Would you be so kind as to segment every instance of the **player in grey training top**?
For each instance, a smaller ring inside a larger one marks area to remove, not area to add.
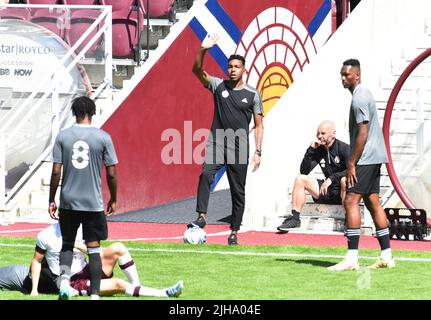
[[[29,294],[31,286],[31,281],[29,277],[29,266],[21,265],[12,265],[8,266],[0,267],[0,290],[5,290],[18,291]],[[24,286],[27,281],[27,287]]]
[[[352,96],[352,100],[349,119],[349,129],[351,145],[351,154],[356,146],[356,137],[358,134],[358,123],[368,122],[368,136],[362,153],[357,163],[359,165],[383,164],[388,162],[388,158],[385,146],[383,134],[379,122],[376,105],[371,92],[360,83],[354,90]]]
[[[31,268],[27,265],[10,265],[0,267],[0,290],[17,291],[26,294],[30,294],[32,290],[32,285]],[[39,280],[37,286],[37,291],[41,293],[48,294],[58,293],[58,289],[50,276],[49,267],[43,264],[40,270]]]
[[[73,291],[70,286],[70,268],[73,256],[73,248],[78,227],[82,222],[83,230],[83,237],[88,248],[91,289],[91,299],[99,299],[100,283],[102,272],[100,254],[100,240],[107,240],[107,224],[105,214],[110,215],[116,211],[116,201],[117,185],[115,165],[117,164],[117,159],[112,141],[109,135],[102,130],[91,126],[92,118],[96,108],[94,101],[86,96],[75,98],[72,104],[72,111],[76,119],[76,124],[70,128],[64,130],[58,134],[53,151],[53,168],[50,185],[49,212],[52,218],[57,219],[56,211],[57,206],[54,200],[63,167],[63,177],[59,208],[59,219],[63,243],[60,255],[61,280],[59,288],[60,299],[66,299],[70,297]],[[104,210],[101,188],[101,178],[103,161],[106,167],[106,175],[110,194],[106,214]]]
[[[225,165],[230,187],[232,202],[231,234],[228,239],[228,244],[237,244],[237,233],[240,228],[245,206],[245,187],[248,164],[249,150],[249,125],[252,117],[254,118],[255,130],[255,145],[256,151],[252,159],[253,171],[259,168],[263,135],[263,111],[261,98],[258,91],[245,83],[242,78],[245,68],[245,58],[239,55],[231,55],[228,60],[227,72],[229,76],[229,80],[223,80],[209,75],[203,68],[203,60],[207,50],[214,46],[218,39],[218,35],[208,35],[203,41],[193,67],[193,72],[202,84],[212,92],[214,97],[214,115],[210,134],[205,152],[205,161],[199,179],[196,210],[198,214],[197,220],[189,223],[188,227],[197,226],[203,228],[206,223],[206,217],[211,185],[218,170]]]
[[[361,85],[361,73],[360,64],[357,59],[349,59],[344,62],[340,73],[343,86],[352,93],[349,122],[351,152],[347,168],[346,177],[347,191],[344,203],[346,214],[346,234],[348,242],[348,251],[345,259],[339,263],[327,269],[334,271],[345,271],[359,268],[358,261],[358,252],[361,222],[359,203],[363,199],[365,205],[370,212],[376,228],[376,233],[381,249],[381,259],[368,268],[391,268],[395,266],[391,251],[389,232],[386,215],[380,203],[379,195],[380,187],[380,169],[382,164],[388,162],[382,131],[380,127],[374,100],[370,91]]]
[[[102,166],[104,161],[106,166],[112,166],[118,163],[112,140],[106,132],[88,124],[76,124],[70,128],[64,130],[59,133],[54,145],[53,154],[53,162],[63,164],[63,178],[60,196],[60,204],[59,208],[78,211],[90,211],[99,212],[104,210],[101,183]]]

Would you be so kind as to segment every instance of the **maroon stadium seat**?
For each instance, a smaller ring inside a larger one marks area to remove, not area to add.
[[[116,58],[134,58],[135,50],[139,43],[138,23],[137,16],[136,12],[122,11],[114,11],[112,14],[112,34],[113,56]],[[142,31],[143,27],[143,17],[141,13],[140,15],[139,31]]]
[[[112,7],[112,11],[120,11],[122,12],[127,11],[132,12],[134,7],[138,2],[137,0],[104,0],[105,4],[107,5],[111,5]],[[144,15],[146,11],[142,2],[146,0],[139,0],[139,6],[141,14]]]
[[[30,20],[30,12],[28,8],[2,8],[4,9],[0,9],[0,19],[11,19],[26,20]]]
[[[111,5],[112,7],[112,11],[124,11],[129,10],[129,12],[134,4],[135,4],[136,0],[105,0],[105,4],[107,5]]]
[[[147,0],[139,0],[139,6],[141,13],[145,15],[146,13],[146,11],[144,3]],[[136,4],[138,4],[138,1],[136,1]]]
[[[67,28],[65,36],[66,40],[70,46],[73,46],[78,40],[81,36],[99,16],[101,12],[97,10],[92,10],[72,9],[71,19],[70,24],[70,28]],[[64,5],[105,5],[105,0],[62,0]],[[76,52],[79,53],[84,47],[89,40],[98,32],[98,28],[93,30],[90,34],[77,49]],[[99,38],[87,52],[94,53],[100,44],[102,37]]]
[[[45,5],[54,4],[52,5],[58,4],[58,1],[56,0],[26,0],[26,3],[29,4],[41,4]]]
[[[46,9],[37,9],[32,15],[30,21],[37,24],[42,26],[56,34],[63,39],[65,35],[64,21],[65,13],[64,9],[58,9],[54,10]]]
[[[113,56],[116,58],[136,58],[135,51],[139,44],[139,36],[143,29],[144,17],[144,8],[141,1],[139,15],[135,9],[136,0],[105,0],[105,5],[112,5],[112,26],[113,30],[112,32]]]
[[[70,22],[70,28],[67,28],[65,36],[67,43],[72,47],[86,31],[91,25],[99,16],[102,13],[98,10],[83,10],[74,10],[71,17]],[[96,34],[99,29],[103,24],[102,20],[98,28],[94,29],[90,34],[77,49],[75,53],[79,53],[93,36]],[[97,48],[100,44],[103,37],[101,36],[90,48],[87,52],[91,53],[95,53]]]
[[[160,17],[168,15],[169,12],[172,6],[173,6],[174,0],[149,0],[149,16],[152,17]],[[148,11],[146,7],[147,5],[147,0],[142,0],[145,11]]]
[[[104,0],[63,0],[63,4],[68,5],[105,5]]]

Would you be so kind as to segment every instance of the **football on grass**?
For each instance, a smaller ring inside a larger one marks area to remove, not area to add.
[[[201,228],[196,226],[194,227],[189,228],[185,231],[184,235],[183,240],[184,238],[184,243],[195,244],[202,244],[206,243],[206,239],[207,237],[206,232]]]

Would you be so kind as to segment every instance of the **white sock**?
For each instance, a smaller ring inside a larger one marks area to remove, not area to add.
[[[62,278],[64,279],[61,279],[60,286],[60,288],[65,288],[70,286],[70,281],[68,277],[66,279]]]
[[[119,257],[119,264],[120,268],[122,271],[127,277],[129,282],[136,286],[140,286],[140,282],[139,277],[136,266],[130,254],[126,248],[126,251],[123,255]]]
[[[166,290],[162,289],[156,289],[147,287],[137,286],[133,286],[135,285],[129,283],[126,287],[126,294],[130,296],[134,296],[137,289],[138,287],[139,289],[138,293],[139,295],[140,296],[163,297],[167,297]]]
[[[349,250],[347,251],[346,260],[349,262],[353,263],[357,263],[358,261],[358,250]]]
[[[382,250],[381,253],[381,259],[385,261],[388,261],[392,259],[392,255],[391,248],[387,248],[389,249]]]

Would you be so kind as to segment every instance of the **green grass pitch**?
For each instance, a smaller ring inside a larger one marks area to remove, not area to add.
[[[405,251],[393,251],[398,265],[393,269],[368,270],[364,267],[374,262],[379,256],[379,250],[360,250],[360,270],[337,273],[329,272],[325,268],[338,262],[345,253],[345,248],[332,248],[293,246],[255,246],[193,245],[174,243],[159,243],[125,242],[131,253],[137,266],[142,284],[156,288],[165,288],[180,280],[184,281],[183,294],[177,299],[196,300],[280,300],[373,299],[431,299],[431,252]],[[30,264],[34,248],[34,238],[0,238],[0,266],[15,264]],[[17,299],[57,299],[56,295],[40,295],[34,298],[17,292],[0,291],[0,300]],[[138,298],[117,295],[106,299],[156,299],[143,297]],[[118,267],[114,272],[115,277],[126,279]],[[80,296],[72,299],[88,299]],[[108,240],[101,245],[108,245]]]

